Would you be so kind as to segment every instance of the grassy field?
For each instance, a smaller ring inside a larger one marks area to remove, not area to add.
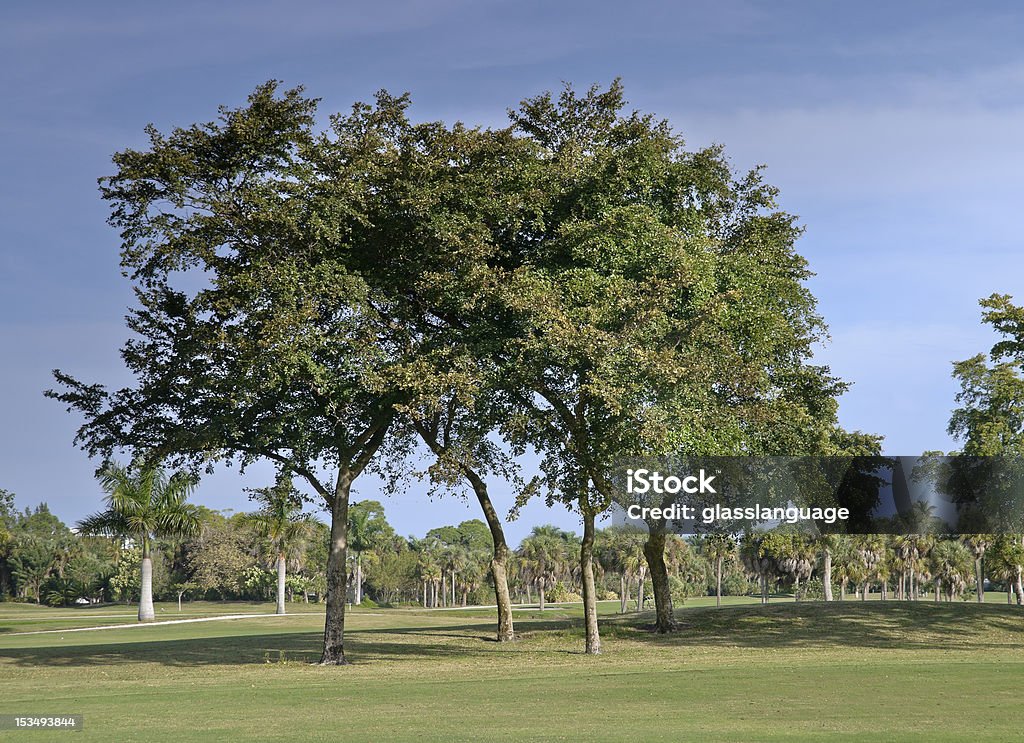
[[[0,714],[84,714],[83,732],[8,732],[10,740],[192,741],[213,740],[403,741],[408,740],[646,740],[687,741],[811,740],[838,735],[844,740],[883,741],[1009,740],[1020,737],[1019,711],[1024,688],[1024,612],[991,596],[989,605],[849,601],[841,604],[775,602],[766,607],[735,598],[719,610],[694,600],[678,612],[683,631],[668,637],[649,632],[650,614],[616,616],[617,602],[602,604],[604,655],[584,656],[579,606],[517,611],[519,641],[504,646],[492,641],[491,613],[483,610],[356,610],[350,614],[347,650],[353,665],[342,668],[316,667],[323,616],[321,606],[291,605],[293,615],[275,618],[270,605],[228,604],[159,605],[158,619],[198,618],[228,614],[268,614],[254,618],[64,633],[76,627],[134,622],[131,607],[52,609],[0,603]]]

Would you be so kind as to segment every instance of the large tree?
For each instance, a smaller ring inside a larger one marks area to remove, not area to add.
[[[141,463],[127,467],[109,461],[99,473],[99,478],[106,495],[107,510],[81,520],[77,526],[82,534],[108,535],[132,539],[141,551],[141,585],[138,621],[152,621],[155,617],[153,602],[153,572],[152,553],[154,540],[164,537],[192,536],[198,533],[200,528],[199,512],[195,506],[185,501],[196,485],[195,478],[184,472],[176,472],[168,476],[162,468],[151,463]]]
[[[162,134],[150,126],[148,147],[115,155],[116,174],[102,180],[102,194],[112,205],[111,223],[122,231],[122,267],[132,281],[138,303],[128,318],[133,337],[121,351],[136,383],[114,393],[57,371],[63,391],[49,393],[86,416],[77,439],[90,454],[106,454],[120,447],[151,451],[202,466],[221,459],[247,464],[265,458],[309,484],[331,513],[323,664],[344,664],[344,614],[347,588],[348,506],[353,483],[373,462],[392,424],[396,394],[387,374],[409,349],[408,340],[385,302],[360,273],[394,248],[393,185],[380,168],[391,153],[381,143],[395,101],[382,95],[378,107],[356,106],[350,115],[335,118],[328,133],[313,132],[316,103],[297,89],[280,93],[274,82],[259,87],[241,109],[222,109],[219,120]]]
[[[540,451],[548,497],[576,508],[583,522],[580,567],[584,587],[587,652],[599,652],[593,571],[594,521],[614,497],[611,474],[626,456],[670,454],[701,455],[820,452],[835,416],[835,396],[843,387],[823,368],[807,364],[813,345],[825,332],[804,280],[811,274],[793,246],[800,232],[793,216],[775,210],[775,190],[764,183],[758,171],[735,177],[719,147],[689,153],[667,123],[639,113],[626,114],[620,84],[603,91],[594,88],[581,95],[567,87],[560,96],[542,95],[525,101],[512,115],[514,130],[534,147],[520,170],[532,178],[531,218],[499,236],[505,260],[491,273],[490,292],[507,335],[494,357],[504,359],[509,395],[519,406],[504,430],[511,440]],[[672,629],[664,529],[652,529],[647,554],[654,586],[659,630]]]

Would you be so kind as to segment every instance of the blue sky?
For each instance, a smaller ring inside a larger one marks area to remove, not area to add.
[[[256,84],[275,77],[323,99],[322,112],[341,110],[383,88],[412,92],[414,118],[500,125],[515,102],[569,81],[581,87],[622,77],[631,106],[667,117],[692,148],[720,141],[738,169],[764,162],[768,179],[781,188],[781,204],[807,228],[799,247],[817,273],[811,284],[834,339],[818,356],[855,385],[841,403],[843,425],[884,434],[888,454],[953,447],[944,429],[956,389],[949,363],[989,348],[993,337],[979,325],[978,299],[995,291],[1024,296],[1020,227],[1024,164],[1024,12],[1013,4],[863,3],[854,8],[816,2],[562,3],[441,0],[437,2],[323,3],[179,3],[152,8],[136,2],[4,4],[0,18],[0,486],[14,492],[21,507],[45,501],[68,522],[97,509],[101,501],[90,461],[70,444],[78,421],[42,395],[54,366],[110,385],[127,381],[118,356],[131,291],[118,270],[118,242],[96,188],[96,178],[111,173],[111,153],[144,143],[142,129],[150,121],[162,129],[213,119],[219,104],[239,105]],[[476,506],[448,498],[430,504],[415,484],[404,496],[384,502],[391,520],[404,535],[477,516]],[[212,507],[245,509],[242,485],[268,482],[270,470],[257,468],[243,481],[229,471],[204,480],[196,500]],[[508,531],[517,540],[534,524],[550,520],[572,529],[576,518],[536,503]],[[359,497],[376,496],[369,483]],[[510,498],[496,486],[505,509]]]

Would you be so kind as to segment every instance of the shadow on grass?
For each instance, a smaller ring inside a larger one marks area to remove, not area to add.
[[[804,603],[692,608],[678,611],[679,632],[665,635],[654,633],[651,612],[601,618],[601,634],[608,641],[623,640],[660,648],[714,647],[745,648],[863,648],[952,650],[966,648],[977,650],[1017,648],[1024,633],[1024,611],[1017,607],[989,605],[888,602],[842,602],[830,603]],[[0,661],[24,667],[88,667],[151,662],[171,667],[253,665],[283,662],[305,664],[319,661],[322,637],[319,631],[249,634],[237,636],[140,641],[48,647],[0,649]],[[356,666],[394,660],[492,657],[497,647],[490,623],[352,629],[346,633],[346,652]],[[519,621],[517,631],[525,649],[576,655],[583,636],[582,618]],[[562,640],[557,648],[534,644],[546,637]]]
[[[252,634],[230,637],[217,637],[125,642],[121,639],[107,644],[62,645],[58,647],[0,648],[0,667],[5,662],[27,667],[48,666],[52,667],[103,666],[137,663],[154,663],[174,667],[197,667],[211,665],[248,665],[283,662],[316,663],[321,655],[322,631]],[[434,659],[488,656],[493,652],[489,647],[497,644],[489,625],[481,624],[411,627],[346,630],[346,654],[354,665],[406,658]],[[551,623],[549,629],[564,628],[565,623]]]
[[[605,624],[603,634],[610,637],[634,638],[660,646],[678,646],[773,648],[851,647],[891,649],[994,649],[1018,647],[1024,635],[1024,612],[1018,607],[964,603],[902,602],[815,602],[684,609],[675,614],[680,628],[674,634],[655,633],[652,613],[636,616],[631,621],[618,618]]]

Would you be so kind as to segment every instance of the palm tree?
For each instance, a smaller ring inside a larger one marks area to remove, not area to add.
[[[363,553],[374,548],[389,535],[390,529],[385,518],[383,507],[378,501],[363,501],[352,504],[349,509],[348,528],[348,544],[355,556],[353,582],[353,602],[356,606],[362,603],[362,592],[363,580],[362,559]]]
[[[302,513],[301,497],[292,485],[291,479],[281,475],[273,487],[252,489],[250,498],[263,506],[259,510],[245,516],[245,521],[263,538],[269,542],[269,546],[276,558],[277,580],[277,601],[276,614],[285,615],[285,590],[288,552],[293,551],[308,539],[312,532],[313,519],[310,515]]]
[[[961,541],[972,551],[975,561],[976,598],[979,603],[984,603],[984,576],[983,563],[985,554],[989,547],[991,547],[994,540],[994,535],[988,534],[973,534],[961,538]]]
[[[199,511],[195,506],[185,502],[196,485],[196,478],[184,472],[176,472],[168,476],[163,468],[156,464],[141,464],[124,467],[114,462],[108,462],[97,475],[106,495],[107,510],[87,517],[78,523],[79,533],[114,536],[131,539],[139,545],[142,553],[140,602],[138,616],[139,621],[152,621],[155,617],[152,595],[152,548],[155,540],[162,537],[194,536],[200,529]]]
[[[703,544],[706,558],[713,564],[716,587],[716,607],[721,607],[722,583],[722,571],[724,562],[735,554],[736,545],[731,535],[717,532],[708,535]]]
[[[944,586],[948,602],[952,601],[954,597],[959,596],[964,590],[974,567],[974,557],[971,551],[961,542],[952,540],[945,540],[938,543],[931,553],[931,564],[936,583],[936,602]]]
[[[559,576],[565,573],[569,560],[567,552],[569,541],[565,532],[553,526],[538,526],[533,528],[531,534],[523,540],[518,551],[525,580],[536,584],[538,588],[540,610],[545,610],[546,590],[554,586]]]

